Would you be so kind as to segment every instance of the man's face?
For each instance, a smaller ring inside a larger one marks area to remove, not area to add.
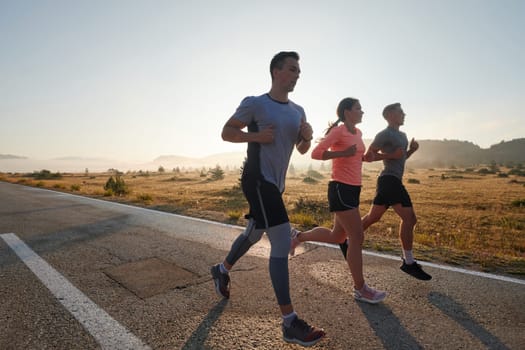
[[[300,73],[300,69],[298,61],[290,57],[287,57],[284,62],[282,69],[278,69],[278,68],[274,70],[274,81],[278,84],[284,88],[289,92],[293,91],[299,77]]]
[[[390,114],[390,122],[396,125],[400,126],[404,124],[405,113],[401,107],[396,107]]]

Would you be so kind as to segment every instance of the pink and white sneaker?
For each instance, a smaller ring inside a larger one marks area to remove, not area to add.
[[[290,255],[293,256],[295,255],[295,251],[296,247],[300,245],[301,243],[298,239],[298,235],[302,232],[294,228],[292,228],[291,231],[291,244],[289,252]]]
[[[386,298],[387,294],[385,291],[376,290],[376,289],[370,287],[365,283],[363,287],[360,290],[354,289],[354,298],[357,300],[373,304],[376,304],[382,301]]]

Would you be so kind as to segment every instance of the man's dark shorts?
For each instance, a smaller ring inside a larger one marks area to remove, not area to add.
[[[396,204],[400,204],[404,207],[412,207],[412,203],[409,195],[401,180],[395,176],[389,175],[385,175],[379,177],[377,181],[376,195],[373,201],[373,205],[383,205],[387,207]]]
[[[340,182],[334,181],[330,181],[328,187],[328,197],[330,212],[344,211],[354,209],[359,207],[360,195],[361,190],[361,186],[357,186],[346,184]]]
[[[276,185],[267,181],[244,176],[241,181],[243,192],[248,202],[250,209],[248,216],[255,220],[255,229],[264,229],[289,222],[289,220],[284,202],[283,203],[282,195]]]

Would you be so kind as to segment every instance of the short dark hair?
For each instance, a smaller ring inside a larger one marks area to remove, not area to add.
[[[401,104],[397,102],[388,105],[384,107],[382,114],[384,118],[386,118],[388,114],[394,110],[394,109],[402,107],[401,106]]]
[[[297,52],[293,51],[282,51],[273,56],[270,65],[270,73],[273,80],[273,69],[275,68],[282,69],[286,58],[292,58],[298,61],[299,60],[299,56]]]

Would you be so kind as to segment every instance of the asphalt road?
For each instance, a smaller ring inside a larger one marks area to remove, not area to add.
[[[301,347],[284,343],[280,329],[280,319],[268,274],[268,243],[263,240],[241,259],[232,272],[231,300],[223,301],[215,294],[209,271],[210,266],[222,260],[241,228],[56,192],[0,182],[0,349],[296,349]],[[498,279],[455,271],[439,266],[425,266],[426,270],[434,276],[432,281],[424,282],[413,279],[399,270],[399,261],[365,254],[365,274],[370,285],[387,290],[389,295],[384,303],[375,306],[353,301],[350,273],[338,250],[309,244],[290,260],[292,300],[299,316],[327,331],[327,338],[312,348],[317,349],[525,349],[525,282],[518,279]]]

